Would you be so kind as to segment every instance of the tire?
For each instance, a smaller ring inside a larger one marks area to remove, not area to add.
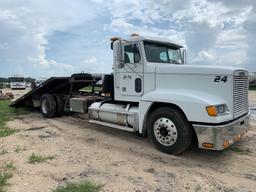
[[[41,112],[43,116],[47,118],[51,118],[55,117],[57,108],[57,104],[53,95],[49,94],[44,94],[41,98],[41,103],[40,108],[41,106]]]
[[[148,127],[148,134],[150,139],[157,149],[165,153],[170,154],[176,155],[181,153],[187,149],[190,145],[192,140],[192,128],[189,124],[186,118],[180,111],[174,108],[162,107],[157,109],[150,114],[147,129]]]
[[[60,95],[56,94],[53,94],[55,100],[57,105],[56,108],[56,116],[62,116],[64,112],[64,104],[62,99]]]

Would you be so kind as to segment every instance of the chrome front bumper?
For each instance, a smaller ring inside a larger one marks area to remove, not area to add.
[[[199,148],[209,149],[214,150],[222,150],[228,147],[238,140],[248,131],[250,126],[249,119],[250,113],[247,114],[247,115],[240,118],[230,123],[215,126],[209,125],[193,124],[194,129],[196,133],[198,140],[198,144]]]

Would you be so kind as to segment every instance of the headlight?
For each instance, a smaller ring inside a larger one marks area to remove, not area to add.
[[[214,117],[228,114],[229,112],[228,108],[226,104],[222,104],[220,105],[216,105],[208,106],[207,105],[206,110],[209,116],[213,116]]]

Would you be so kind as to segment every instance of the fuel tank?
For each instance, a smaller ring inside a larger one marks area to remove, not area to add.
[[[130,104],[118,104],[108,103],[94,102],[89,108],[89,117],[90,119],[114,124],[132,128],[137,129],[138,125],[138,106],[130,106]]]

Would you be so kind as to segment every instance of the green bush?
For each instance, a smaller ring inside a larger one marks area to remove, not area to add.
[[[250,90],[256,90],[256,84],[251,84],[249,87]]]

